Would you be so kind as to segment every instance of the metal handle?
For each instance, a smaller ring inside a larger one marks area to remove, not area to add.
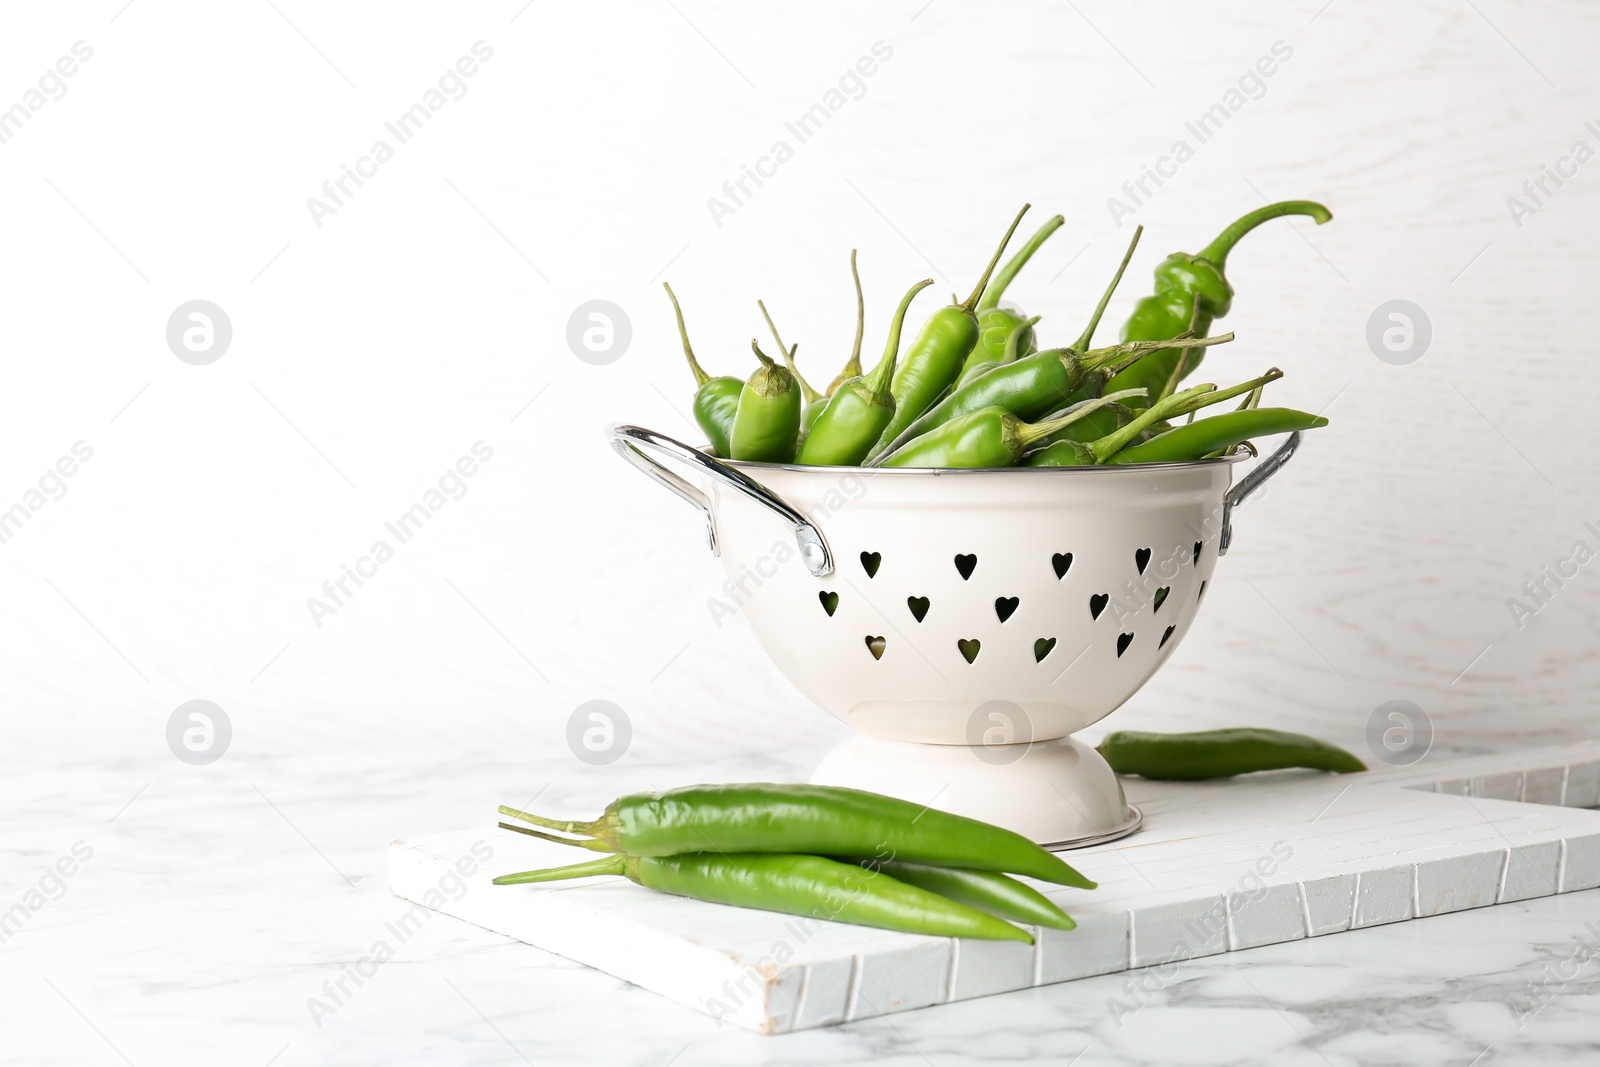
[[[619,423],[608,427],[607,434],[613,448],[632,465],[705,513],[707,521],[707,540],[713,555],[720,555],[710,501],[704,492],[646,455],[641,449],[642,445],[677,459],[752,499],[792,525],[800,555],[812,575],[821,578],[832,572],[834,566],[831,553],[817,528],[801,513],[765,487],[743,473],[680,441],[641,427]]]
[[[1225,494],[1218,552],[1219,556],[1227,553],[1231,543],[1231,513],[1233,508],[1248,498],[1291,459],[1299,445],[1302,436],[1300,431],[1291,432],[1286,442],[1260,463]]]

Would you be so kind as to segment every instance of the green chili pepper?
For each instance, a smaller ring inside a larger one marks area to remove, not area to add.
[[[1005,919],[1063,930],[1074,930],[1077,924],[1054,903],[1034,889],[1003,874],[992,872],[963,870],[891,860],[883,861],[865,859],[858,861],[862,867],[877,870],[901,882],[918,887]]]
[[[905,429],[886,451],[869,465],[893,465],[891,457],[929,433],[955,419],[988,407],[1000,407],[1023,420],[1033,420],[1073,403],[1074,396],[1092,379],[1088,392],[1098,393],[1106,378],[1127,363],[1170,343],[1170,339],[1154,342],[1137,342],[1079,354],[1070,349],[1048,349],[997,367],[962,386]],[[1207,345],[1227,343],[1234,335],[1228,334],[1202,341]]]
[[[851,270],[856,293],[857,307],[857,320],[855,337],[851,356],[844,367],[825,392],[831,397],[843,383],[851,378],[858,377],[863,373],[861,361],[861,350],[864,333],[864,298],[857,266],[857,252],[853,249],[851,255]]]
[[[892,320],[883,358],[871,375],[849,379],[825,402],[826,407],[802,442],[796,457],[796,463],[810,465],[857,466],[893,416],[894,402],[890,385],[896,363],[904,317],[916,294],[934,282],[931,278],[916,283],[903,297]]]
[[[999,307],[999,302],[1010,283],[1047,239],[1064,224],[1064,217],[1058,214],[1049,219],[999,271],[985,290],[976,307],[979,330],[979,340],[966,362],[962,377],[966,378],[977,364],[985,362],[1008,362],[1018,356],[1007,356],[1008,343],[1014,331],[1025,322],[1024,317],[1012,309]],[[1017,345],[1017,355],[1027,355],[1036,349],[1032,326],[1038,319],[1028,320]]]
[[[987,913],[886,875],[818,856],[781,854],[728,854],[702,852],[656,858],[618,855],[558,868],[523,872],[495,877],[495,885],[527,884],[616,874],[656,891],[718,903],[933,936],[1033,942],[1032,935]]]
[[[1325,417],[1285,408],[1259,408],[1224,413],[1174,428],[1143,442],[1126,447],[1109,460],[1113,463],[1143,463],[1186,462],[1200,459],[1213,452],[1229,450],[1250,438],[1319,428],[1329,423]]]
[[[592,839],[587,841],[559,838],[568,844],[641,856],[661,856],[708,850],[724,852],[781,852],[857,856],[878,856],[889,846],[897,859],[959,868],[1007,872],[1083,888],[1096,885],[1053,854],[1012,831],[898,799],[842,787],[796,784],[696,785],[659,794],[633,794],[614,801],[600,818],[591,822],[551,820],[501,806],[501,813],[531,824]]]
[[[936,311],[924,324],[908,350],[894,377],[892,390],[896,403],[895,416],[869,454],[869,459],[882,452],[913,421],[923,414],[958,378],[978,339],[978,323],[974,309],[1012,234],[1031,205],[1025,204],[1014,220],[969,298]]]
[[[1061,438],[1027,456],[1026,463],[1031,466],[1082,466],[1103,464],[1123,448],[1139,439],[1149,425],[1194,409],[1187,405],[1217,391],[1215,385],[1203,384],[1173,395],[1140,412],[1134,419],[1105,436],[1086,443]],[[1122,399],[1123,391],[1106,395]]]
[[[1246,393],[1257,392],[1267,384],[1281,377],[1283,372],[1271,367],[1265,374],[1240,385],[1221,390],[1201,386],[1187,405],[1172,400],[1163,410],[1167,412],[1165,418],[1151,419],[1147,417],[1142,420],[1139,434],[1125,445],[1124,449],[1172,429],[1168,420]],[[1112,405],[1044,439],[1046,447],[1062,439],[1088,444],[1110,434],[1141,416],[1143,412],[1117,405]],[[1232,333],[1221,336],[1231,337]]]
[[[730,457],[730,440],[739,398],[745,382],[733,376],[710,377],[701,367],[692,350],[680,306],[669,284],[663,283],[674,309],[683,349],[697,386],[693,404],[693,416],[715,452],[723,458]]]
[[[1267,729],[1240,728],[1188,733],[1164,734],[1130,731],[1112,732],[1097,747],[1116,772],[1163,780],[1202,780],[1275,769],[1302,768],[1344,773],[1366,771],[1365,763],[1344,749],[1304,735]]]
[[[883,466],[925,468],[1001,468],[1015,466],[1032,445],[1098,407],[1135,395],[1130,391],[1083,402],[1059,416],[1036,424],[1027,423],[1002,407],[994,406],[955,418],[902,446],[884,460]]]
[[[1213,320],[1227,315],[1234,293],[1224,274],[1226,258],[1234,246],[1247,233],[1270,219],[1299,214],[1313,218],[1319,225],[1331,220],[1331,213],[1322,205],[1309,201],[1286,201],[1262,207],[1239,218],[1198,254],[1174,253],[1155,268],[1155,293],[1140,300],[1121,332],[1124,341],[1157,339],[1178,335],[1190,322],[1196,295],[1200,299],[1199,318],[1194,333],[1204,336]],[[1176,347],[1124,371],[1109,387],[1145,387],[1154,402],[1182,356]],[[1191,360],[1186,369],[1192,373],[1200,359]]]
[[[1002,355],[997,359],[985,359],[976,363],[970,358],[952,389],[957,390],[972,380],[998,367],[1012,363],[1026,355],[1031,355],[1036,349],[1033,344],[1033,328],[1040,320],[1039,315],[1028,319],[1017,321],[1006,338]],[[1027,344],[1027,351],[1023,350],[1024,340]]]
[[[763,301],[758,299],[758,306],[783,357],[786,368],[801,388],[803,401],[800,432],[802,439],[809,430],[825,406],[827,398],[812,387],[800,373],[795,363],[795,357],[798,345],[786,347]]]
[[[762,365],[746,381],[741,392],[730,437],[730,459],[746,461],[787,463],[793,460],[797,446],[801,415],[801,392],[794,378],[787,369],[776,364],[760,350],[758,343],[752,339],[752,348]]]

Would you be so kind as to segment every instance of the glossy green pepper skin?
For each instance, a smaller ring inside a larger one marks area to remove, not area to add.
[[[1267,729],[1239,728],[1187,733],[1161,734],[1121,730],[1108,735],[1097,748],[1116,772],[1160,780],[1203,780],[1276,769],[1303,768],[1350,774],[1367,770],[1365,763],[1344,749],[1305,735]]]
[[[932,406],[957,380],[978,341],[979,332],[975,307],[1012,234],[1031,205],[1025,204],[1014,220],[968,300],[937,310],[923,325],[898,366],[892,385],[896,408],[893,418],[878,441],[869,452],[869,460],[879,454],[912,422]]]
[[[1034,889],[1003,874],[955,869],[893,860],[881,861],[865,859],[858,862],[865,868],[877,870],[901,882],[921,888],[1005,919],[1063,930],[1076,929],[1076,923],[1054,903]]]
[[[1155,293],[1140,300],[1122,329],[1123,341],[1172,338],[1193,327],[1196,336],[1205,336],[1214,320],[1227,315],[1235,293],[1224,275],[1226,258],[1238,241],[1262,223],[1281,217],[1299,215],[1312,217],[1320,226],[1333,217],[1323,205],[1309,201],[1288,201],[1269,205],[1240,217],[1197,254],[1174,253],[1155,268]],[[1152,403],[1159,397],[1182,359],[1181,349],[1171,348],[1129,368],[1111,382],[1109,388],[1145,387]],[[1191,354],[1185,373],[1192,372],[1200,362],[1200,353]]]
[[[1329,424],[1325,417],[1285,408],[1256,408],[1224,413],[1175,427],[1146,441],[1127,447],[1110,458],[1109,463],[1159,463],[1196,461],[1213,452],[1230,449],[1251,438],[1319,428]]]
[[[710,377],[698,362],[690,344],[681,308],[669,284],[663,283],[673,307],[684,353],[697,387],[692,406],[693,417],[717,455],[726,458],[730,456],[731,435],[739,398],[744,386],[743,380],[730,376]]]
[[[886,457],[882,465],[889,467],[965,469],[1014,467],[1034,444],[1100,406],[1125,398],[1125,394],[1114,394],[1087,402],[1057,417],[1041,423],[1028,423],[1001,407],[989,407],[957,417],[912,440]]]
[[[613,856],[560,868],[505,875],[493,879],[495,885],[530,884],[616,874],[659,892],[711,902],[933,936],[1033,943],[1031,934],[990,914],[862,866],[813,855],[770,853],[753,854],[696,852],[661,857]]]
[[[872,374],[848,379],[825,402],[826,406],[802,441],[795,461],[804,465],[857,466],[894,416],[895,402],[891,387],[904,317],[916,294],[934,283],[931,278],[917,283],[905,294],[892,321],[884,355]]]
[[[735,460],[776,463],[788,463],[794,459],[799,437],[801,417],[801,391],[793,375],[764,354],[753,340],[752,347],[762,364],[743,385],[737,407],[730,439],[730,458]]]
[[[613,801],[598,820],[584,822],[548,819],[501,806],[500,813],[534,825],[591,838],[586,847],[638,856],[667,856],[690,852],[783,852],[856,857],[882,856],[887,845],[897,860],[1016,874],[1080,888],[1095,888],[1093,883],[1054,854],[1012,831],[910,802],[860,790],[822,785],[758,783],[692,786],[654,794],[632,794]]]

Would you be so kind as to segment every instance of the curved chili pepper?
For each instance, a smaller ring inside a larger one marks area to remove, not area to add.
[[[1053,854],[1012,831],[898,799],[850,788],[799,784],[696,785],[658,794],[632,794],[613,801],[598,820],[583,822],[547,819],[502,806],[499,812],[530,824],[590,838],[588,842],[560,839],[571,844],[640,856],[661,856],[708,850],[727,852],[783,852],[855,856],[881,855],[885,844],[902,860],[970,869],[1007,872],[1087,889],[1096,885]]]
[[[694,418],[716,453],[725,458],[730,456],[730,440],[739,398],[745,383],[740,379],[730,376],[711,377],[705,372],[696,359],[689,341],[681,308],[669,284],[663,283],[673,306],[684,352],[697,386],[692,408]]]
[[[1076,923],[1059,907],[1038,891],[1003,874],[992,872],[964,870],[890,860],[863,859],[858,862],[865,868],[877,870],[901,882],[921,888],[1004,919],[1065,930],[1076,929]]]
[[[1196,296],[1200,302],[1194,333],[1203,337],[1214,320],[1228,314],[1234,294],[1224,274],[1226,257],[1239,240],[1260,224],[1275,218],[1296,215],[1310,216],[1319,226],[1333,217],[1323,205],[1309,201],[1284,201],[1248,213],[1223,230],[1213,242],[1196,254],[1174,253],[1155,268],[1155,294],[1140,299],[1122,330],[1122,340],[1149,340],[1176,336],[1189,326]],[[1182,356],[1176,347],[1126,370],[1110,384],[1113,388],[1144,387],[1154,402]],[[1195,358],[1186,369],[1192,372],[1200,361]]]
[[[1169,338],[1154,342],[1136,342],[1079,354],[1070,349],[1048,349],[999,366],[961,386],[906,429],[871,465],[890,465],[890,458],[928,433],[954,419],[988,407],[999,407],[1026,421],[1066,408],[1086,385],[1090,394],[1099,393],[1107,377],[1122,367],[1171,342]],[[1202,340],[1204,345],[1225,344],[1233,339],[1232,333]]]
[[[1346,750],[1305,735],[1260,728],[1239,728],[1187,733],[1163,734],[1121,730],[1108,735],[1097,748],[1118,774],[1134,774],[1157,780],[1202,780],[1275,769],[1302,768],[1347,773],[1366,771],[1366,764]]]
[[[802,438],[809,430],[825,406],[827,398],[812,387],[800,373],[795,363],[795,357],[798,346],[786,346],[782,340],[776,326],[766,308],[763,300],[758,299],[758,306],[779,349],[783,354],[784,363],[786,368],[801,388],[803,402],[800,431]]]
[[[802,441],[796,456],[797,464],[854,466],[859,464],[894,415],[894,402],[890,386],[896,363],[904,317],[916,294],[934,283],[931,278],[916,283],[903,297],[892,320],[883,358],[870,376],[861,376],[847,380],[832,397],[825,399],[825,408]]]
[[[814,855],[694,853],[661,857],[618,855],[558,868],[503,875],[492,879],[495,885],[527,884],[617,874],[653,890],[705,901],[925,935],[1033,943],[1032,935],[983,911],[881,873]]]
[[[1027,456],[1026,463],[1030,466],[1083,466],[1103,464],[1123,448],[1140,439],[1146,429],[1152,424],[1196,409],[1203,398],[1217,392],[1214,385],[1202,384],[1173,395],[1138,413],[1135,418],[1106,436],[1084,443],[1068,439],[1059,439]],[[1136,397],[1140,391],[1128,390],[1106,395],[1121,400],[1125,394]]]
[[[861,361],[861,349],[864,333],[864,297],[857,266],[857,250],[851,249],[851,270],[855,288],[857,304],[857,317],[856,330],[851,357],[827,389],[826,394],[831,397],[843,383],[851,378],[858,377],[863,373]]]
[[[1038,423],[1029,424],[1001,407],[989,407],[951,420],[906,444],[885,459],[883,466],[924,468],[1002,468],[1014,466],[1034,444],[1100,406],[1133,396],[1136,390],[1084,402],[1057,417]]]
[[[970,357],[953,389],[959,389],[972,380],[1000,366],[1012,363],[1018,359],[1031,354],[1037,350],[1033,345],[1033,328],[1040,320],[1039,315],[1025,320],[1018,320],[1012,328],[1005,341],[1003,352],[1000,358],[973,362]],[[1025,340],[1028,347],[1028,351],[1022,351]],[[980,350],[975,348],[974,354]]]
[[[787,463],[793,460],[797,446],[801,415],[801,392],[794,378],[787,369],[775,363],[761,351],[757,342],[752,339],[752,348],[762,364],[743,385],[730,437],[730,459],[747,461]]]
[[[1200,459],[1219,450],[1230,450],[1250,438],[1319,428],[1329,424],[1325,417],[1285,408],[1255,408],[1224,413],[1174,428],[1142,442],[1125,448],[1110,458],[1111,463],[1145,463],[1186,462]]]
[[[927,320],[910,346],[895,375],[892,388],[897,407],[893,418],[867,458],[878,455],[908,425],[926,411],[958,378],[978,338],[978,325],[974,308],[1017,226],[1031,205],[1024,204],[968,299],[940,309]]]
[[[999,306],[999,302],[1010,283],[1049,237],[1064,224],[1064,217],[1058,214],[1047,220],[1019,251],[998,271],[985,290],[976,307],[980,339],[967,359],[961,377],[968,377],[976,365],[985,362],[1008,362],[1018,356],[1007,357],[1008,343],[1013,333],[1025,320],[1017,311]],[[1026,320],[1027,327],[1017,343],[1017,355],[1026,355],[1037,349],[1032,326],[1036,319]]]

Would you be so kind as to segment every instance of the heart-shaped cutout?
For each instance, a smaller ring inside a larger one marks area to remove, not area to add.
[[[1089,600],[1089,603],[1092,619],[1097,619],[1109,602],[1109,594],[1092,594]]]
[[[1170,593],[1170,587],[1159,587],[1154,595],[1153,602],[1153,612],[1158,611]]]
[[[962,655],[969,664],[973,663],[979,654],[981,645],[978,639],[958,639],[958,647]]]
[[[1019,605],[1019,597],[1001,597],[996,599],[995,604],[996,615],[1001,623],[1006,622],[1014,613]]]
[[[1143,548],[1135,551],[1134,555],[1137,569],[1140,574],[1144,573],[1152,554],[1150,548]]]
[[[1202,580],[1197,597],[1197,602],[1203,597],[1207,583]]]
[[[1040,662],[1049,655],[1058,641],[1054,638],[1039,638],[1034,645],[1034,653],[1036,662]]]
[[[1167,626],[1159,642],[1158,647],[1163,647],[1171,637],[1175,630],[1175,624]]]
[[[823,591],[819,593],[819,599],[826,613],[829,617],[833,617],[839,602],[839,595],[835,592]]]
[[[1117,656],[1120,658],[1132,642],[1134,635],[1131,633],[1124,633],[1119,635],[1117,643]]]
[[[862,565],[868,577],[874,578],[881,564],[881,553],[862,551],[860,555]]]
[[[959,554],[954,557],[954,563],[963,580],[968,580],[976,568],[977,562],[975,554]]]
[[[875,660],[881,660],[886,647],[886,641],[884,637],[880,636],[869,636],[865,637],[865,643],[870,652]]]
[[[1192,562],[1197,565],[1202,549],[1202,542],[1196,541],[1193,545],[1193,558]]]
[[[922,622],[928,613],[930,606],[929,598],[912,596],[907,599],[907,606],[917,622]]]
[[[1062,579],[1072,565],[1073,559],[1073,553],[1056,553],[1052,555],[1052,566],[1057,579]]]

